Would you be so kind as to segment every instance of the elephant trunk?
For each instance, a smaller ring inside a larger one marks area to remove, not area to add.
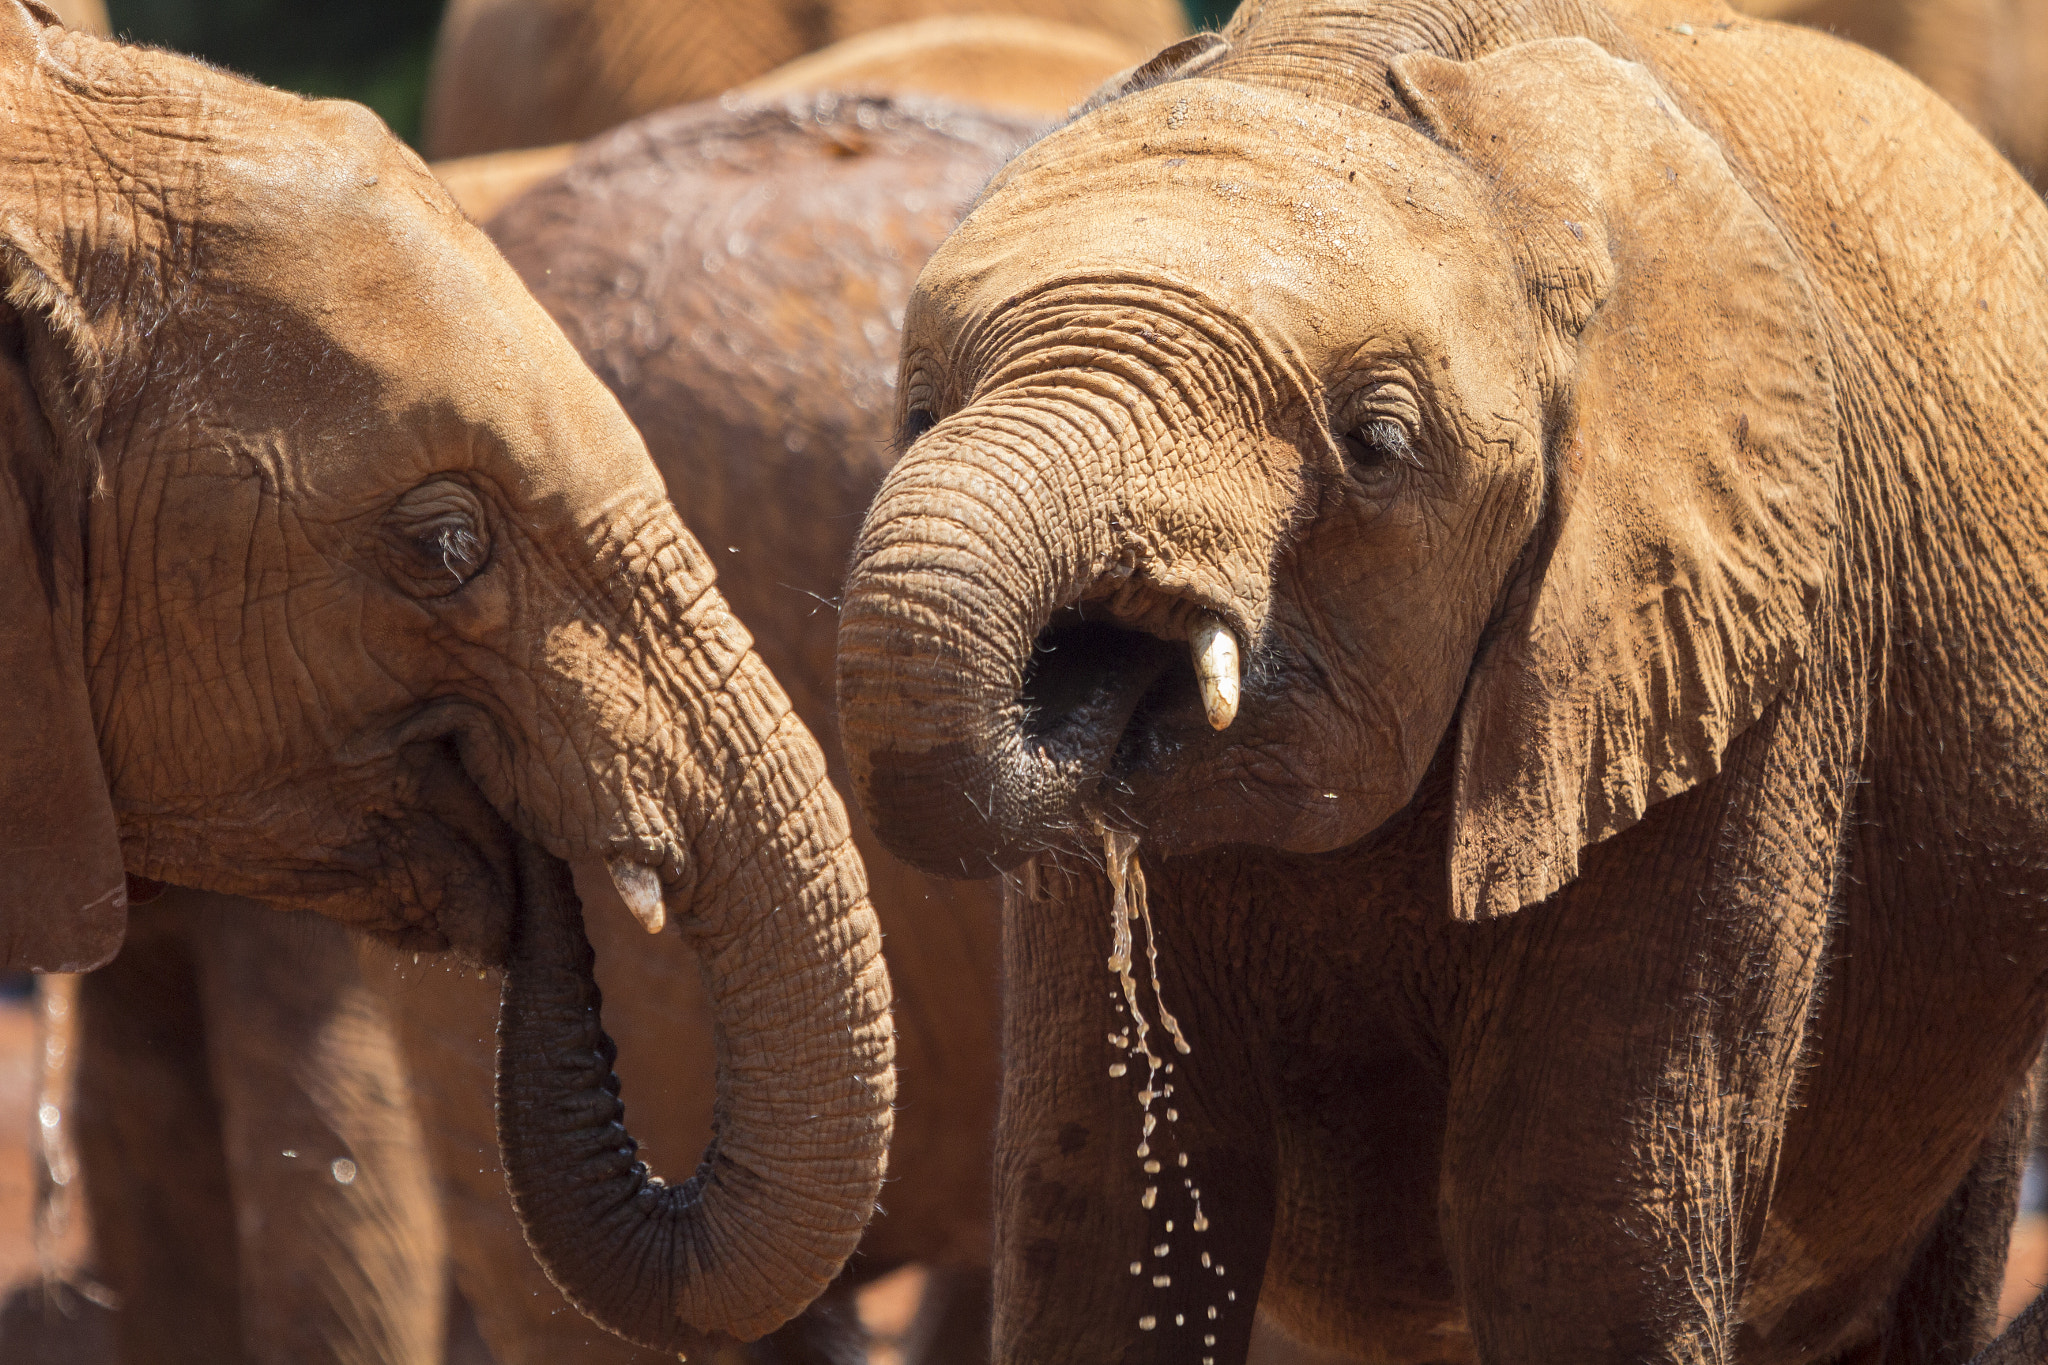
[[[729,865],[702,868],[696,901],[676,914],[702,961],[716,1012],[718,1089],[712,1142],[691,1179],[673,1186],[648,1173],[624,1124],[612,1042],[603,1032],[593,961],[569,867],[530,843],[520,849],[518,910],[501,998],[497,1095],[500,1154],[515,1207],[534,1255],[573,1304],[609,1330],[649,1348],[673,1352],[766,1334],[796,1314],[834,1279],[872,1214],[885,1166],[894,1088],[888,988],[875,921],[841,807],[820,772],[780,820],[767,820],[767,847],[735,848]]]
[[[838,701],[855,796],[883,842],[897,855],[935,876],[978,877],[1008,869],[1076,824],[1085,790],[1106,758],[1100,736],[1061,732],[1051,708],[1029,692],[1036,642],[1058,609],[1073,603],[1109,568],[1111,532],[1106,519],[1079,524],[1071,509],[1088,505],[1072,460],[1073,425],[1039,404],[957,415],[933,430],[893,471],[868,513],[842,604],[838,659]]]

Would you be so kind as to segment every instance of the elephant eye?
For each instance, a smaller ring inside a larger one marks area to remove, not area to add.
[[[920,406],[910,408],[904,420],[901,443],[906,448],[935,426],[938,419],[930,409]]]
[[[452,480],[435,480],[414,488],[398,500],[387,517],[386,564],[392,578],[402,590],[419,597],[437,597],[451,594],[484,569],[490,556],[488,529],[481,502],[471,488]]]
[[[1375,418],[1344,433],[1339,439],[1347,463],[1355,478],[1370,486],[1383,482],[1400,463],[1412,466],[1417,464],[1405,427],[1391,418]]]

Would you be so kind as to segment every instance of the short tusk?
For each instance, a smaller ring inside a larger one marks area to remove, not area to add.
[[[587,914],[599,913],[597,906],[601,903],[618,902],[650,933],[659,933],[665,925],[666,913],[658,874],[653,868],[621,858],[610,858],[600,863],[595,859],[580,861],[572,865],[575,887]]]
[[[627,908],[651,935],[660,933],[665,925],[666,913],[660,881],[656,870],[644,864],[614,858],[607,861],[607,868],[614,886]]]
[[[1237,712],[1240,696],[1240,667],[1238,643],[1230,628],[1216,617],[1205,613],[1198,618],[1190,639],[1192,659],[1208,721],[1214,730],[1222,731],[1231,725]]]

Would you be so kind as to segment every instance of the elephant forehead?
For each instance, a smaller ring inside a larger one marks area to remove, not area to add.
[[[214,425],[272,430],[281,446],[312,460],[329,488],[343,497],[448,467],[483,466],[523,504],[558,504],[576,520],[618,500],[661,501],[663,488],[641,441],[612,398],[480,231],[466,221],[419,161],[366,111],[336,101],[306,104],[291,137],[260,128],[240,134],[212,175],[201,236],[207,244],[191,325],[240,377],[231,388],[199,382],[212,404],[233,406],[229,420],[211,414]]]
[[[1341,336],[1442,327],[1461,311],[1476,320],[1515,304],[1513,260],[1477,178],[1464,164],[1406,125],[1336,105],[1287,98],[1227,81],[1194,79],[1128,96],[1047,137],[1011,164],[928,265],[920,280],[913,325],[958,332],[1064,281],[1085,278],[1165,279],[1311,354]]]

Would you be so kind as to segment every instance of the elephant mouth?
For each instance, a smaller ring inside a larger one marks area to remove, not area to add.
[[[1124,621],[1103,605],[1083,603],[1058,610],[1034,641],[1020,690],[1024,751],[1063,778],[1055,785],[1067,788],[1077,824],[1088,823],[1125,807],[1140,773],[1163,777],[1185,746],[1184,736],[1202,721],[1200,693],[1187,644]]]

